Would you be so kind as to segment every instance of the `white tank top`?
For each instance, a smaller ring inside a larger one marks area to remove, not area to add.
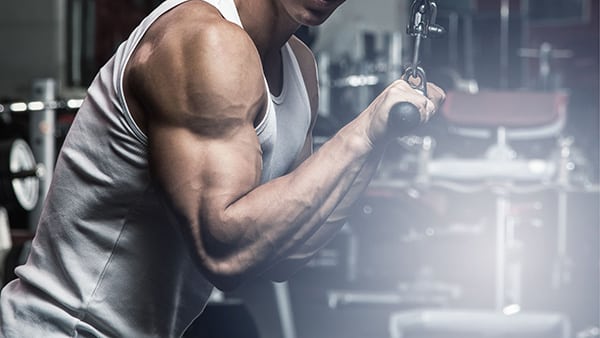
[[[135,123],[126,106],[122,84],[123,72],[131,54],[150,25],[162,14],[187,0],[167,0],[151,13],[118,49],[114,57],[101,69],[88,90],[88,94],[73,123],[58,158],[52,183],[27,263],[15,270],[18,278],[3,289],[0,298],[0,329],[3,337],[179,337],[190,323],[202,312],[213,287],[202,275],[193,261],[170,212],[160,202],[157,190],[149,176],[146,136]],[[286,45],[282,50],[284,70],[283,88],[280,97],[273,96],[264,119],[256,129],[263,152],[262,182],[287,173],[303,146],[310,124],[310,103],[297,61],[290,47]],[[241,25],[233,0],[206,0],[217,8],[227,20]]]

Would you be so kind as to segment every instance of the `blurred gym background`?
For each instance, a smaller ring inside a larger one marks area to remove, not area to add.
[[[445,34],[422,41],[419,60],[429,79],[444,88],[449,95],[442,110],[428,123],[390,146],[376,177],[342,231],[307,267],[285,284],[259,280],[229,294],[215,292],[205,312],[188,331],[188,337],[334,338],[419,337],[600,337],[599,94],[599,5],[597,0],[437,0],[436,24],[445,28]],[[94,75],[140,20],[162,1],[154,0],[24,0],[0,2],[0,201],[0,262],[3,284],[14,278],[13,269],[25,259],[59,147]],[[405,32],[412,21],[410,0],[347,1],[322,27],[302,27],[297,33],[313,50],[317,58],[321,90],[319,118],[315,135],[316,149],[364,108],[385,86],[399,77],[412,59],[415,38]]]

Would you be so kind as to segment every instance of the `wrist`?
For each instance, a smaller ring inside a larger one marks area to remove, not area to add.
[[[362,114],[339,131],[340,135],[344,141],[346,149],[355,154],[361,154],[368,155],[378,151],[382,151],[392,138],[387,136],[384,132],[375,130],[372,118],[369,114]]]

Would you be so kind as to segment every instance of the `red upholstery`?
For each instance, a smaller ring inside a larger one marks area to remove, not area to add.
[[[507,127],[520,128],[544,126],[557,122],[565,117],[567,109],[568,95],[563,92],[555,92],[551,93],[543,92],[491,91],[483,91],[477,94],[470,94],[462,92],[449,92],[441,113],[451,124],[463,127]]]

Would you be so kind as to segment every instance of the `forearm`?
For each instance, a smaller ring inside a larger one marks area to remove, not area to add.
[[[261,218],[256,221],[262,229],[261,233],[271,235],[273,240],[277,244],[269,255],[271,261],[275,262],[286,256],[312,236],[354,189],[355,183],[362,172],[368,167],[372,166],[372,149],[360,140],[363,136],[350,125],[339,133],[295,170],[290,174],[255,189],[248,197],[256,197],[258,204],[264,208],[263,198],[274,198],[271,205],[278,206],[262,212]],[[243,203],[248,201],[239,200]]]
[[[316,232],[348,193],[359,175],[367,167],[372,166],[373,148],[368,140],[364,126],[369,124],[364,120],[367,116],[361,116],[343,128],[329,141],[291,173],[256,187],[229,205],[218,217],[211,229],[226,229],[221,232],[202,231],[195,240],[204,242],[197,244],[199,257],[210,270],[230,275],[245,274],[255,275],[264,272],[271,266],[290,254]],[[211,222],[210,215],[200,215],[199,220],[205,219]],[[215,210],[207,206],[204,210]],[[198,227],[203,231],[208,227]]]
[[[276,281],[280,281],[285,280],[302,267],[322,248],[334,237],[344,225],[356,201],[364,192],[376,171],[383,153],[383,147],[380,147],[371,153],[367,162],[357,176],[346,194],[334,210],[330,216],[318,229],[318,230],[303,243],[294,249],[289,256],[285,257],[279,262],[270,268],[267,273],[268,277]]]
[[[344,224],[346,219],[349,215],[356,201],[364,192],[376,171],[383,153],[383,147],[379,147],[370,153],[366,162],[352,183],[350,188],[325,222],[314,234],[292,252],[291,255],[297,258],[300,257],[312,256],[330,240]]]
[[[377,170],[385,148],[382,146],[373,150],[370,154],[366,164],[358,174],[351,187],[347,193],[336,207],[327,221],[331,223],[342,221],[342,224],[349,215],[357,199],[360,198],[371,181]]]

